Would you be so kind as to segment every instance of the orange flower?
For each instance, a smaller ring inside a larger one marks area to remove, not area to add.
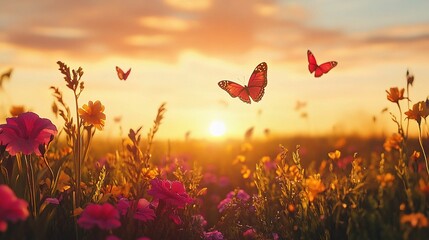
[[[390,88],[390,92],[386,90],[387,95],[387,99],[392,102],[397,103],[400,101],[398,100],[403,100],[404,98],[404,90],[406,89],[402,88],[400,91],[397,86],[393,88]]]
[[[397,151],[400,147],[401,142],[402,144],[403,138],[400,134],[396,133],[393,133],[391,137],[387,138],[384,144],[383,145],[385,150],[388,152],[392,151],[392,149],[397,149]]]
[[[100,101],[96,101],[94,104],[92,101],[89,101],[87,106],[85,103],[78,111],[80,116],[84,122],[86,126],[92,125],[98,129],[98,130],[102,130],[104,126],[106,118],[106,116],[103,112],[105,108],[104,105],[102,105]]]
[[[377,176],[377,180],[378,180],[382,188],[386,187],[387,186],[391,186],[395,178],[391,173],[385,173],[387,174],[382,174]]]
[[[22,105],[15,105],[10,108],[10,114],[14,117],[15,117],[27,111],[25,107]]]
[[[310,202],[314,201],[315,197],[320,193],[324,191],[325,191],[326,187],[325,186],[321,181],[320,176],[316,175],[312,176],[311,176],[307,179],[306,180],[305,184],[306,184],[308,192],[308,197]]]
[[[419,188],[421,192],[427,196],[429,196],[429,186],[423,179],[419,179]]]
[[[429,108],[426,103],[427,102],[421,101],[417,103],[412,106],[414,107],[406,112],[405,113],[409,119],[417,120],[416,121],[420,126],[421,118],[427,119],[426,118],[429,114]]]
[[[420,213],[414,213],[410,214],[402,215],[400,219],[400,222],[404,224],[405,223],[409,223],[412,227],[416,228],[421,228],[428,227],[429,225],[428,219],[427,219],[425,215],[419,212]]]

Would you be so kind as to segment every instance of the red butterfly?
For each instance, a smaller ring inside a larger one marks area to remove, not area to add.
[[[309,65],[308,66],[310,73],[311,73],[315,72],[314,76],[317,77],[319,77],[327,73],[333,68],[338,65],[336,61],[332,61],[326,62],[320,65],[318,65],[316,60],[314,56],[310,50],[308,50],[307,53]]]
[[[131,71],[131,67],[127,72],[124,73],[124,71],[122,69],[117,66],[116,65],[116,69],[118,77],[120,80],[124,80],[125,81],[128,77]]]
[[[232,98],[239,97],[242,101],[251,104],[250,98],[252,98],[254,102],[260,101],[264,94],[264,90],[267,85],[267,65],[265,62],[261,62],[255,69],[249,79],[248,84],[243,86],[237,83],[227,80],[220,81],[218,84],[220,88],[221,88],[230,94]]]

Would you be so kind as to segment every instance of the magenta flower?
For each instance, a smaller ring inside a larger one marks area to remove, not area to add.
[[[223,240],[224,238],[224,237],[221,232],[220,232],[216,230],[209,232],[204,232],[204,239],[207,240]]]
[[[135,240],[152,240],[150,238],[146,237],[140,237]]]
[[[146,222],[147,221],[155,219],[156,216],[154,211],[151,207],[150,209],[150,204],[146,199],[142,198],[138,201],[136,212],[135,210],[134,218],[140,221]]]
[[[29,154],[34,153],[39,156],[43,155],[38,148],[41,146],[47,145],[57,133],[57,129],[49,119],[41,118],[36,114],[32,112],[21,113],[18,117],[8,118],[6,120],[6,124],[0,125],[0,145],[6,145],[6,151],[13,156],[21,152],[24,154]]]
[[[248,229],[244,232],[243,233],[243,237],[246,239],[256,239],[257,235],[256,237],[256,233],[255,229],[251,228],[249,229]]]
[[[10,221],[15,222],[18,220],[25,220],[29,216],[29,212],[27,208],[29,204],[24,200],[18,199],[12,190],[6,185],[0,185],[0,232],[5,232],[8,226],[6,221]]]
[[[107,236],[105,240],[120,240],[122,239],[114,235],[110,235],[108,236]]]
[[[59,201],[60,203],[59,199],[55,198],[46,198],[45,202],[49,204],[59,205]]]
[[[184,185],[181,182],[177,181],[162,180],[158,179],[152,179],[151,182],[151,189],[147,192],[155,198],[163,201],[167,204],[175,207],[182,208],[187,204],[193,201],[186,192]]]
[[[121,198],[118,202],[116,206],[116,207],[118,210],[121,216],[122,215],[126,215],[129,207],[130,207],[130,203],[128,199],[124,198]]]
[[[79,226],[85,229],[90,229],[96,226],[101,229],[108,230],[121,226],[119,219],[119,213],[117,209],[107,202],[102,205],[94,204],[90,204],[86,206],[77,222],[78,222]]]

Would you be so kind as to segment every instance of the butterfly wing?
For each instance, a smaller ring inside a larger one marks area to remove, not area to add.
[[[225,80],[218,82],[219,87],[226,91],[226,92],[230,94],[231,97],[236,98],[234,97],[239,97],[242,101],[250,104],[250,98],[248,93],[246,89],[247,88],[243,86],[234,82],[226,80]]]
[[[335,61],[331,61],[322,64],[316,68],[315,73],[315,77],[319,77],[324,74],[328,73],[330,70],[336,66],[337,66],[337,62]]]
[[[315,72],[317,68],[318,67],[317,62],[314,56],[310,50],[307,51],[308,63],[308,68],[310,72],[311,73]]]
[[[249,96],[253,99],[253,101],[257,102],[261,100],[264,94],[265,87],[267,86],[267,65],[264,61],[255,68],[250,78],[249,79],[248,85],[247,87]]]
[[[131,67],[127,72],[125,72],[120,68],[117,66],[116,65],[116,69],[118,77],[120,80],[124,80],[125,81],[128,77],[131,71]]]

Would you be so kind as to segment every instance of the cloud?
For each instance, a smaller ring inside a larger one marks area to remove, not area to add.
[[[317,54],[332,55],[355,62],[364,61],[368,54],[387,49],[396,50],[387,54],[394,55],[399,52],[406,55],[423,57],[421,49],[429,47],[429,24],[383,28],[373,32],[350,33],[345,30],[324,28],[310,25],[311,11],[296,3],[280,4],[276,1],[242,0],[206,0],[124,1],[120,2],[110,1],[101,3],[94,1],[85,1],[68,4],[44,0],[36,2],[28,0],[19,3],[6,2],[0,11],[0,29],[2,41],[20,48],[35,50],[42,53],[52,51],[84,59],[99,59],[114,56],[141,58],[168,61],[176,61],[183,51],[191,50],[210,57],[227,59],[231,61],[241,62],[250,56],[255,56],[264,59],[273,58],[273,61],[293,63],[304,57],[307,49],[311,49]]]

